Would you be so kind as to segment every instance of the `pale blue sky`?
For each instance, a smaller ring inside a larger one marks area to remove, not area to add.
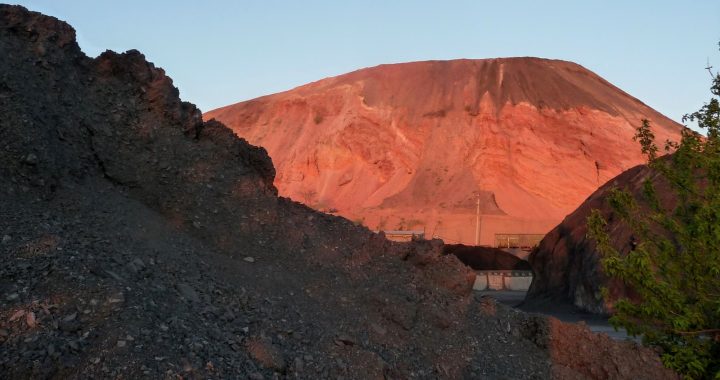
[[[183,99],[195,103],[204,111],[239,101],[289,89],[308,82],[378,64],[435,59],[535,56],[568,60],[581,64],[673,119],[679,120],[682,114],[695,110],[709,97],[709,75],[703,70],[708,60],[720,69],[720,0],[694,1],[439,1],[266,1],[26,0],[21,5],[68,21],[78,32],[79,43],[86,54],[94,56],[107,49],[118,51],[138,49],[151,61],[166,70],[180,90]]]

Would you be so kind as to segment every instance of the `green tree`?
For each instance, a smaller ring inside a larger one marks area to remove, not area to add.
[[[631,335],[642,336],[644,344],[661,348],[663,363],[688,378],[720,379],[720,101],[720,74],[708,69],[712,77],[711,98],[699,111],[684,116],[683,122],[692,121],[705,130],[706,138],[686,128],[682,133],[680,143],[667,141],[664,148],[670,155],[658,156],[658,148],[648,120],[643,120],[635,136],[648,160],[648,164],[655,174],[645,180],[640,196],[636,197],[626,189],[613,189],[607,199],[615,217],[632,231],[635,241],[634,248],[624,255],[612,244],[608,229],[608,223],[598,210],[593,210],[588,218],[588,235],[596,241],[603,268],[607,275],[622,280],[637,295],[631,299],[625,297],[615,300],[614,314],[610,322],[616,327],[624,327]],[[609,292],[604,288],[604,295],[608,300]]]

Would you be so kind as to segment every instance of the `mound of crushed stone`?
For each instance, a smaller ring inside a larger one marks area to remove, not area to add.
[[[108,51],[96,58],[85,57],[76,43],[74,30],[63,22],[16,6],[0,5],[0,298],[0,378],[308,378],[398,379],[413,378],[672,378],[653,351],[590,333],[586,328],[512,310],[471,294],[472,272],[452,256],[441,256],[441,241],[393,243],[342,218],[322,214],[276,195],[273,165],[263,148],[252,147],[218,122],[204,122],[197,107],[181,101],[170,79],[135,50],[120,54]]]

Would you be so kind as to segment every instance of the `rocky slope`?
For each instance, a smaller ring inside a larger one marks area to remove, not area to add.
[[[659,140],[679,137],[680,126],[581,66],[570,62],[533,58],[508,58],[480,60],[430,61],[378,66],[311,83],[292,90],[236,104],[205,113],[204,119],[218,119],[253,144],[266,147],[279,173],[274,181],[281,194],[318,209],[331,210],[376,229],[423,229],[450,242],[475,243],[475,211],[479,199],[482,215],[480,244],[494,244],[494,233],[547,233],[604,182],[643,161],[632,135],[643,117],[652,120]]]
[[[608,287],[612,299],[623,296],[633,297],[632,292],[621,282],[607,277],[603,272],[599,261],[600,255],[594,242],[587,237],[587,219],[593,209],[599,209],[607,221],[613,246],[621,253],[628,253],[633,247],[634,241],[631,230],[612,211],[607,202],[607,198],[612,188],[626,189],[638,199],[642,199],[643,183],[648,178],[655,184],[660,202],[668,208],[673,204],[672,193],[662,177],[645,165],[638,165],[610,180],[594,193],[545,237],[531,254],[529,260],[535,275],[525,301],[530,306],[556,302],[571,303],[581,309],[597,314],[610,314],[612,310],[612,302],[603,298],[600,291],[603,286]]]
[[[16,6],[0,5],[0,157],[0,378],[347,378],[370,379],[435,378],[669,378],[674,374],[662,368],[655,352],[538,316],[527,315],[470,295],[471,273],[452,256],[442,256],[440,241],[393,243],[342,218],[325,215],[276,195],[273,166],[264,150],[247,144],[218,122],[203,122],[194,105],[180,101],[171,80],[136,51],[119,54],[109,51],[94,59],[86,57],[76,44],[74,30],[63,22]]]

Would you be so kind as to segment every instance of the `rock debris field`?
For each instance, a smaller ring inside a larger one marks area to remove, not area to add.
[[[181,101],[171,79],[136,51],[106,52],[95,58],[86,57],[77,46],[74,29],[62,21],[16,6],[0,5],[0,270],[0,378],[233,379],[393,379],[672,378],[653,351],[589,332],[587,328],[517,311],[471,293],[472,272],[452,256],[442,256],[442,241],[393,243],[342,218],[322,214],[276,195],[273,164],[264,149],[249,145],[217,121],[204,121],[195,105]]]

